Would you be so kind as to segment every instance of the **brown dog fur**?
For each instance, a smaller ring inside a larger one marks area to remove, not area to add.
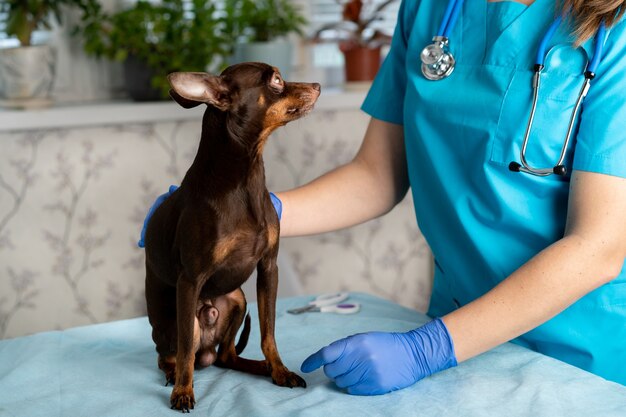
[[[146,228],[146,298],[153,339],[159,356],[158,365],[174,385],[170,401],[173,408],[187,412],[194,407],[193,376],[194,366],[218,365],[255,374],[270,376],[275,384],[287,387],[306,387],[305,381],[283,365],[277,350],[274,336],[275,306],[278,277],[277,265],[279,222],[266,187],[262,151],[268,136],[277,128],[308,113],[320,94],[319,84],[284,82],[276,68],[260,63],[245,63],[229,67],[219,77],[203,73],[173,73],[168,77],[172,87],[171,96],[186,109],[204,103],[207,107],[203,119],[201,140],[196,157],[178,189],[156,209]],[[245,316],[245,299],[240,287],[257,268],[257,294],[262,350],[266,360],[256,361],[241,358],[236,350],[247,337],[245,328],[237,348],[234,342],[236,334]]]

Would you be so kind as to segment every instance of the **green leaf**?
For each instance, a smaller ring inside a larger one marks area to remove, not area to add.
[[[247,41],[268,41],[292,33],[303,34],[307,20],[292,0],[225,0],[227,15],[227,25],[233,33],[232,38]]]
[[[119,50],[115,53],[114,58],[114,60],[122,62],[126,60],[128,56],[128,51],[126,50]]]

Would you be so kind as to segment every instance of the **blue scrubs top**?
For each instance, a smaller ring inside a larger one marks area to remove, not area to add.
[[[511,2],[489,3],[485,0],[467,0],[450,36],[450,48],[457,61],[455,71],[445,80],[427,81],[421,73],[420,50],[430,42],[441,22],[447,2],[440,0],[410,0],[402,3],[391,49],[361,109],[377,119],[404,125],[407,162],[418,223],[436,259],[434,285],[429,312],[430,316],[442,316],[484,294],[539,252],[564,236],[570,177],[539,177],[508,171],[509,162],[517,161],[529,114],[532,96],[531,81],[537,47],[555,17],[555,0],[536,0],[530,7]],[[588,294],[550,321],[516,339],[517,343],[626,385],[626,271],[625,267],[618,278]],[[569,173],[573,168],[626,178],[626,25],[622,20],[607,35],[602,60],[578,118],[566,161]],[[592,56],[593,42],[587,42],[582,49],[574,49],[568,28],[563,24],[551,41],[542,81],[537,112],[526,155],[531,166],[552,167],[558,158],[572,109],[583,81],[584,51]]]

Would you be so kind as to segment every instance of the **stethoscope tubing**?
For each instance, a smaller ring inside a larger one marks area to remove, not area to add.
[[[536,65],[544,66],[547,46],[553,37],[555,32],[556,32],[562,21],[562,17],[558,16],[549,27],[541,41],[537,50],[536,61]]]
[[[599,27],[595,37],[594,53],[591,61],[588,66],[587,71],[595,74],[598,66],[601,60],[602,55],[605,41],[606,39],[606,26],[603,20]]]
[[[448,4],[441,24],[437,35],[441,37],[448,38],[451,31],[455,25],[463,6],[464,0],[451,0]]]
[[[452,11],[458,1],[459,0],[452,0],[454,1],[449,1],[445,11],[444,16],[441,22],[439,29],[435,35],[443,37],[446,30],[448,26],[448,23],[452,14]]]
[[[526,158],[526,151],[533,124],[539,96],[541,73],[545,66],[548,45],[564,19],[560,14],[554,20],[544,35],[538,47],[534,68],[535,73],[532,81],[533,95],[531,109],[520,152],[520,163],[513,162],[508,166],[511,171],[523,172],[539,176],[546,176],[552,174],[565,175],[567,171],[563,163],[576,119],[582,103],[590,87],[590,82],[594,77],[602,57],[603,48],[606,36],[606,27],[604,22],[601,23],[594,38],[594,45],[593,56],[588,60],[584,73],[584,79],[568,124],[567,133],[556,165],[552,168],[537,168],[530,166]],[[433,39],[433,44],[426,47],[422,53],[422,72],[427,79],[436,81],[445,78],[451,74],[454,69],[455,61],[451,52],[447,49],[449,36],[462,9],[464,0],[450,0],[445,10],[444,15],[437,34]],[[439,55],[430,55],[431,50],[438,51]],[[434,56],[436,60],[427,61]]]
[[[535,73],[533,77],[533,96],[531,110],[529,117],[520,152],[520,159],[521,165],[513,162],[509,166],[512,171],[520,171],[539,176],[547,176],[553,173],[559,175],[564,175],[568,172],[563,164],[574,126],[581,105],[588,92],[590,86],[590,82],[595,76],[596,69],[599,64],[602,54],[606,30],[604,22],[602,22],[594,39],[594,50],[592,59],[588,62],[585,72],[584,80],[579,92],[574,108],[571,113],[564,142],[561,148],[559,158],[556,164],[553,168],[540,168],[532,167],[528,162],[526,158],[526,152],[528,143],[534,120],[540,86],[541,72],[544,69],[547,45],[548,45],[562,21],[562,17],[558,16],[548,29],[539,46],[537,53],[537,57],[535,67]]]
[[[588,64],[586,71],[595,73],[600,62],[606,35],[606,26],[602,21],[594,38],[594,49],[592,58]],[[558,16],[549,27],[544,36],[538,48],[536,58],[536,65],[544,66],[546,54],[547,46],[553,37],[558,28],[562,22],[562,16]]]

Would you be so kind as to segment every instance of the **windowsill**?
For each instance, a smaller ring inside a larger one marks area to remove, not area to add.
[[[0,110],[0,132],[47,129],[56,128],[70,128],[121,124],[128,123],[147,123],[197,119],[202,113],[202,107],[187,110],[177,105],[172,101],[138,103],[126,101],[108,101],[98,103],[63,105],[37,110]],[[361,88],[353,91],[341,90],[331,90],[323,91],[315,107],[316,111],[359,110],[368,89]]]

